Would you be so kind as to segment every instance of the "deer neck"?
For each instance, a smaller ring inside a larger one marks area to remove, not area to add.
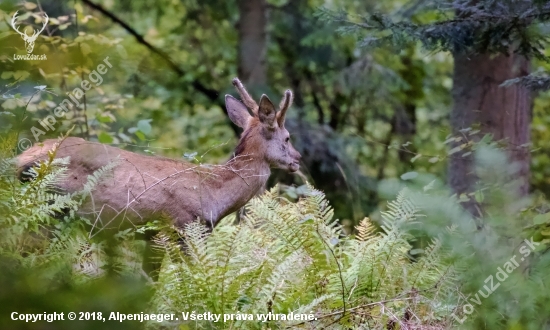
[[[261,157],[245,151],[235,155],[216,171],[219,180],[215,188],[211,191],[212,200],[208,201],[209,207],[202,208],[208,213],[203,215],[205,219],[212,222],[216,222],[220,219],[229,214],[236,211],[242,207],[253,197],[264,190],[265,186],[270,174],[270,165]]]

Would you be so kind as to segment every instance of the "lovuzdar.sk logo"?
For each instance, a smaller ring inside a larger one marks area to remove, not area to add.
[[[17,20],[18,11],[16,11],[12,18],[11,23],[12,28],[19,34],[20,34],[25,43],[25,46],[27,53],[26,55],[20,55],[14,54],[14,60],[46,60],[46,54],[38,55],[32,54],[35,44],[37,37],[43,32],[46,27],[49,20],[48,15],[44,12],[42,13],[43,17],[42,22],[42,27],[40,30],[36,29],[33,29],[33,34],[29,35],[25,29],[21,32],[16,22]]]

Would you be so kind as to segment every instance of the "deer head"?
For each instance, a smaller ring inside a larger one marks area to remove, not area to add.
[[[241,97],[243,103],[228,94],[225,98],[227,111],[229,116],[233,123],[244,129],[239,145],[236,150],[236,154],[245,150],[263,158],[271,167],[284,169],[293,172],[298,171],[301,155],[295,150],[290,141],[290,135],[284,126],[286,113],[292,102],[293,96],[290,90],[285,91],[283,98],[277,111],[274,105],[266,95],[262,95],[259,104],[254,101],[239,80],[240,79],[234,78],[233,83]]]
[[[14,30],[21,35],[25,43],[25,47],[27,51],[28,54],[32,53],[35,43],[36,40],[39,34],[44,30],[47,25],[49,18],[47,14],[43,13],[45,20],[43,21],[43,25],[41,29],[39,30],[34,30],[34,32],[32,36],[27,35],[26,31],[24,32],[19,31],[19,27],[16,24],[16,22],[18,11],[16,11],[11,21],[11,25]]]

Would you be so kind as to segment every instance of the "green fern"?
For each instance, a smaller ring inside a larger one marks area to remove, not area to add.
[[[14,158],[6,157],[4,152],[0,164],[0,257],[13,259],[16,264],[23,267],[39,267],[47,264],[52,272],[69,272],[69,277],[78,283],[102,276],[109,259],[109,267],[121,273],[134,274],[141,274],[141,252],[143,248],[140,243],[127,238],[133,233],[123,232],[117,234],[118,242],[115,248],[115,256],[107,256],[105,252],[105,242],[91,239],[88,230],[89,220],[77,217],[76,212],[82,203],[98,183],[116,166],[116,162],[110,163],[89,176],[82,190],[71,194],[58,189],[58,183],[66,178],[70,158],[56,158],[58,142],[47,154],[46,158],[38,162],[23,173],[31,179],[25,183],[20,183],[16,175],[16,162]],[[10,150],[2,144],[11,140],[1,140],[0,150]]]
[[[358,233],[356,237],[359,241],[365,241],[369,240],[374,237],[376,230],[376,228],[370,220],[369,218],[364,218],[359,224],[356,228],[356,229]]]
[[[230,320],[218,323],[181,321],[191,328],[235,328],[244,329],[287,328],[384,328],[391,322],[418,326],[431,321],[431,317],[446,305],[439,300],[452,291],[454,280],[451,269],[444,267],[441,245],[436,240],[415,263],[409,257],[410,246],[404,224],[414,222],[420,215],[419,210],[402,191],[384,214],[383,232],[375,233],[374,227],[367,218],[358,226],[358,238],[345,237],[337,221],[332,220],[332,210],[321,192],[308,185],[308,194],[296,203],[292,203],[277,195],[277,187],[250,201],[244,219],[236,226],[233,217],[225,218],[210,234],[205,226],[198,222],[187,225],[179,235],[186,243],[182,246],[176,244],[171,230],[165,228],[157,238],[157,243],[166,253],[151,307],[156,312],[168,312],[176,310],[228,314],[244,313],[254,315],[254,320]],[[255,314],[270,314],[313,313],[318,319],[310,321],[259,321]],[[413,320],[404,319],[410,312],[417,317]],[[160,325],[151,323],[152,328]]]
[[[447,296],[453,293],[454,274],[452,269],[445,267],[445,254],[439,240],[434,240],[415,261],[410,258],[410,235],[406,229],[421,217],[420,211],[403,190],[383,214],[382,231],[378,232],[368,218],[359,223],[357,238],[345,235],[323,193],[308,185],[305,197],[293,203],[279,196],[277,187],[250,201],[244,218],[236,226],[234,215],[223,219],[212,232],[201,222],[188,223],[183,229],[174,229],[169,222],[159,221],[143,227],[141,231],[152,229],[161,231],[154,240],[156,246],[164,255],[157,283],[151,282],[156,290],[151,302],[151,312],[192,311],[231,315],[252,315],[253,320],[232,319],[217,323],[180,320],[173,324],[149,323],[149,327],[177,326],[182,323],[191,328],[236,328],[240,329],[317,328],[333,329],[354,328],[382,329],[391,324],[416,327],[434,323],[433,315],[446,315],[441,311],[455,307],[446,303]],[[48,272],[70,279],[75,284],[83,283],[105,275],[109,271],[139,277],[144,275],[141,267],[144,244],[133,239],[133,230],[120,231],[111,243],[94,237],[89,231],[90,221],[79,217],[76,211],[102,179],[106,179],[117,163],[109,164],[90,176],[81,191],[69,194],[57,189],[57,183],[65,177],[70,159],[55,159],[55,147],[46,159],[27,171],[32,180],[22,185],[15,177],[15,161],[7,157],[0,162],[0,208],[5,216],[0,219],[0,256],[15,259],[21,268],[47,265]],[[256,316],[292,313],[315,315],[316,319],[305,321],[283,320],[260,320]],[[449,323],[443,319],[436,322],[442,326]]]

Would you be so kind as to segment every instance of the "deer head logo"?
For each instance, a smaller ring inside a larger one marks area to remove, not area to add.
[[[44,13],[43,13],[45,20],[43,21],[43,25],[40,31],[36,30],[34,30],[34,32],[32,36],[27,35],[26,31],[24,32],[19,31],[19,27],[16,24],[16,22],[18,11],[16,11],[11,21],[11,25],[14,30],[21,35],[25,43],[25,47],[27,51],[28,54],[32,53],[32,52],[34,48],[35,42],[38,36],[45,28],[49,20],[48,14]]]

